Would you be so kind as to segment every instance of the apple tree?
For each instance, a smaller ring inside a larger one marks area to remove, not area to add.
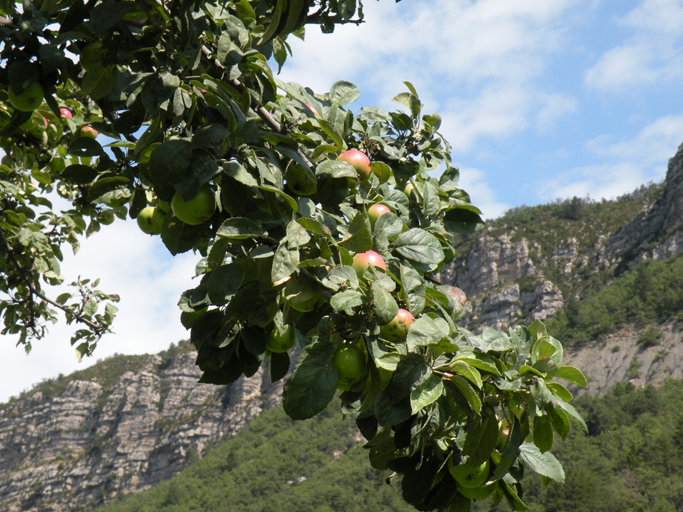
[[[196,348],[202,383],[227,384],[264,366],[274,381],[288,376],[291,355],[300,354],[283,390],[283,407],[294,420],[314,417],[338,395],[345,415],[357,422],[374,468],[393,470],[405,499],[418,510],[467,511],[472,499],[508,500],[515,510],[525,510],[519,482],[525,471],[537,472],[545,482],[564,480],[562,468],[549,451],[556,436],[567,436],[571,418],[584,423],[570,403],[572,395],[557,379],[585,386],[581,371],[561,364],[563,349],[540,322],[502,332],[487,328],[478,336],[457,325],[466,298],[460,290],[439,281],[440,270],[455,258],[453,240],[481,224],[480,212],[458,184],[459,171],[452,166],[449,145],[439,133],[441,116],[426,111],[411,83],[393,99],[400,107],[392,113],[376,107],[348,108],[360,95],[355,85],[341,80],[325,93],[278,80],[271,66],[286,66],[290,37],[302,37],[311,24],[331,33],[338,24],[363,22],[362,3],[355,0],[136,0],[29,0],[0,2],[0,142],[4,155],[0,168],[0,309],[4,334],[15,335],[28,350],[60,313],[78,327],[71,339],[79,355],[90,355],[101,337],[112,329],[118,297],[86,278],[74,282],[74,291],[51,296],[51,287],[63,281],[59,265],[66,245],[76,251],[85,237],[115,222],[136,218],[143,231],[159,238],[172,255],[194,250],[199,285],[179,297],[180,318]]]

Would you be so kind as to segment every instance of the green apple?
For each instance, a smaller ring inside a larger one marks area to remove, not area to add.
[[[158,208],[154,207],[144,207],[137,216],[137,224],[144,233],[153,235],[160,233],[166,215]]]
[[[414,316],[407,310],[400,308],[392,321],[380,327],[380,334],[385,339],[397,343],[405,341],[410,327],[414,321]]]
[[[320,299],[320,295],[311,285],[306,278],[301,277],[299,278],[293,277],[287,281],[284,290],[285,298],[293,309],[302,312],[309,312],[313,310]]]
[[[462,463],[457,465],[452,464],[453,459],[449,457],[448,468],[450,473],[457,483],[459,488],[474,488],[482,486],[488,479],[490,467],[490,463],[489,459],[477,467],[474,467],[466,463]]]
[[[203,185],[195,197],[187,201],[183,200],[182,196],[176,192],[172,199],[171,204],[174,215],[183,222],[189,225],[199,225],[209,220],[213,215],[216,209],[216,202],[214,194],[211,188],[207,185]]]
[[[167,213],[170,209],[171,207],[169,203],[158,198],[156,200],[156,205],[162,212]]]
[[[493,494],[498,486],[498,481],[493,481],[477,487],[471,488],[465,487],[458,485],[458,491],[465,497],[470,499],[481,500],[486,499]]]
[[[269,335],[266,342],[266,346],[272,353],[282,353],[286,352],[292,348],[296,341],[296,333],[294,327],[291,325],[286,325],[282,332],[276,325]]]
[[[369,158],[361,151],[355,149],[351,149],[344,152],[336,158],[339,160],[344,161],[352,165],[358,174],[358,179],[362,181],[368,178],[372,172]]]
[[[16,94],[12,88],[10,87],[8,91],[8,98],[11,104],[18,110],[25,112],[30,112],[36,109],[42,102],[44,94],[43,88],[39,82],[35,81],[23,92],[20,94]]]
[[[290,165],[286,173],[286,181],[288,188],[298,195],[308,196],[314,194],[317,190],[317,180],[315,174],[309,169],[298,163]]]
[[[389,207],[380,203],[378,203],[371,206],[368,210],[368,217],[370,221],[371,225],[373,229],[378,218],[382,215],[391,211]]]
[[[358,347],[354,345],[345,345],[336,351],[333,357],[333,364],[338,374],[338,385],[339,389],[348,389],[351,385],[360,381],[365,375],[367,371],[367,364],[364,352]]]
[[[371,250],[354,255],[352,266],[356,271],[359,277],[362,277],[365,270],[371,265],[386,271],[386,265],[384,259],[376,252]]]

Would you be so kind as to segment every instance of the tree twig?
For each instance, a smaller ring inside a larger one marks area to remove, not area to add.
[[[29,291],[30,295],[29,300],[30,304],[29,307],[31,318],[31,329],[36,333],[33,295],[70,315],[78,322],[82,323],[94,330],[96,334],[101,336],[107,329],[106,325],[94,322],[71,310],[67,307],[56,302],[46,296],[35,288],[32,282],[31,276],[21,265],[14,255],[13,250],[7,241],[4,234],[4,230],[0,227],[0,247],[8,254],[8,258],[21,276]]]

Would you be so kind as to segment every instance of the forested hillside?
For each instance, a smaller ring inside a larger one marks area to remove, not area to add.
[[[322,418],[294,424],[279,408],[264,413],[237,437],[223,443],[202,460],[151,491],[121,497],[101,512],[220,512],[229,502],[231,512],[330,512],[407,511],[414,510],[400,499],[400,485],[395,479],[391,487],[383,482],[388,474],[369,470],[365,451],[353,436],[354,426],[331,407]],[[566,471],[565,485],[551,483],[543,489],[537,477],[525,478],[527,493],[523,498],[533,512],[604,512],[675,511],[683,509],[683,381],[669,381],[661,387],[638,389],[627,383],[616,385],[603,397],[582,396],[574,402],[590,427],[587,434],[574,427],[565,442],[559,442],[554,450]],[[494,507],[489,500],[473,506],[474,511],[509,511],[507,502]]]

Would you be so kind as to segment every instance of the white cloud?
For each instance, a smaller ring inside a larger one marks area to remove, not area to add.
[[[643,128],[633,138],[614,141],[612,136],[606,135],[594,138],[585,144],[585,150],[591,154],[591,159],[600,158],[604,162],[592,165],[577,167],[556,175],[552,179],[541,181],[539,198],[544,202],[557,198],[584,197],[588,195],[594,199],[611,199],[630,192],[647,182],[660,182],[665,176],[668,161],[676,152],[679,145],[683,139],[683,116],[667,116],[656,120]]]
[[[563,94],[540,94],[537,101],[536,127],[541,132],[547,132],[552,130],[558,121],[570,114],[575,113],[578,109],[578,100],[574,97]]]
[[[473,168],[461,167],[459,184],[470,196],[471,202],[481,210],[485,219],[492,219],[501,216],[511,206],[497,200],[496,194],[489,186],[487,182],[488,177],[486,172],[478,169]]]
[[[643,0],[636,8],[614,22],[619,25],[634,30],[631,38],[623,44],[610,49],[603,54],[595,65],[585,73],[585,83],[589,88],[604,91],[625,91],[652,84],[680,80],[683,76],[683,48],[680,28],[683,24],[683,3],[679,0]]]
[[[675,116],[671,115],[658,119],[646,126],[633,138],[613,143],[611,136],[602,136],[586,142],[586,148],[597,155],[622,160],[627,160],[646,167],[659,167],[675,154],[678,146],[683,140],[683,115]]]
[[[555,91],[543,91],[539,81],[549,55],[561,50],[564,34],[560,23],[569,10],[586,0],[559,0],[551,2],[495,0],[414,0],[410,2],[370,2],[365,5],[367,25],[339,27],[332,36],[320,34],[316,29],[310,29],[305,43],[292,42],[294,56],[283,68],[282,79],[308,85],[318,92],[326,91],[335,80],[345,79],[361,85],[361,92],[372,89],[379,97],[380,107],[393,108],[388,100],[404,89],[403,80],[411,81],[419,91],[430,91],[431,95],[422,98],[427,111],[441,111],[449,128],[455,150],[461,152],[471,151],[482,139],[509,137],[528,128],[531,118],[545,129],[554,119],[573,112],[566,100],[562,106]],[[553,104],[536,105],[539,98],[555,98]],[[536,112],[540,107],[541,113],[536,121]]]
[[[177,303],[181,291],[197,285],[191,281],[198,256],[188,253],[172,258],[161,244],[159,237],[150,237],[141,233],[133,221],[117,222],[82,242],[82,247],[76,257],[67,253],[61,270],[68,282],[81,277],[102,278],[98,288],[106,292],[120,294],[119,311],[114,323],[115,334],[106,336],[100,341],[93,358],[86,358],[79,364],[69,341],[72,333],[78,326],[66,326],[63,322],[51,327],[49,337],[34,342],[32,351],[27,357],[21,347],[15,347],[16,338],[4,337],[0,346],[0,401],[5,401],[9,396],[16,395],[36,382],[87,367],[98,359],[118,353],[134,354],[155,353],[165,349],[169,344],[189,337],[189,333],[180,325]]]

